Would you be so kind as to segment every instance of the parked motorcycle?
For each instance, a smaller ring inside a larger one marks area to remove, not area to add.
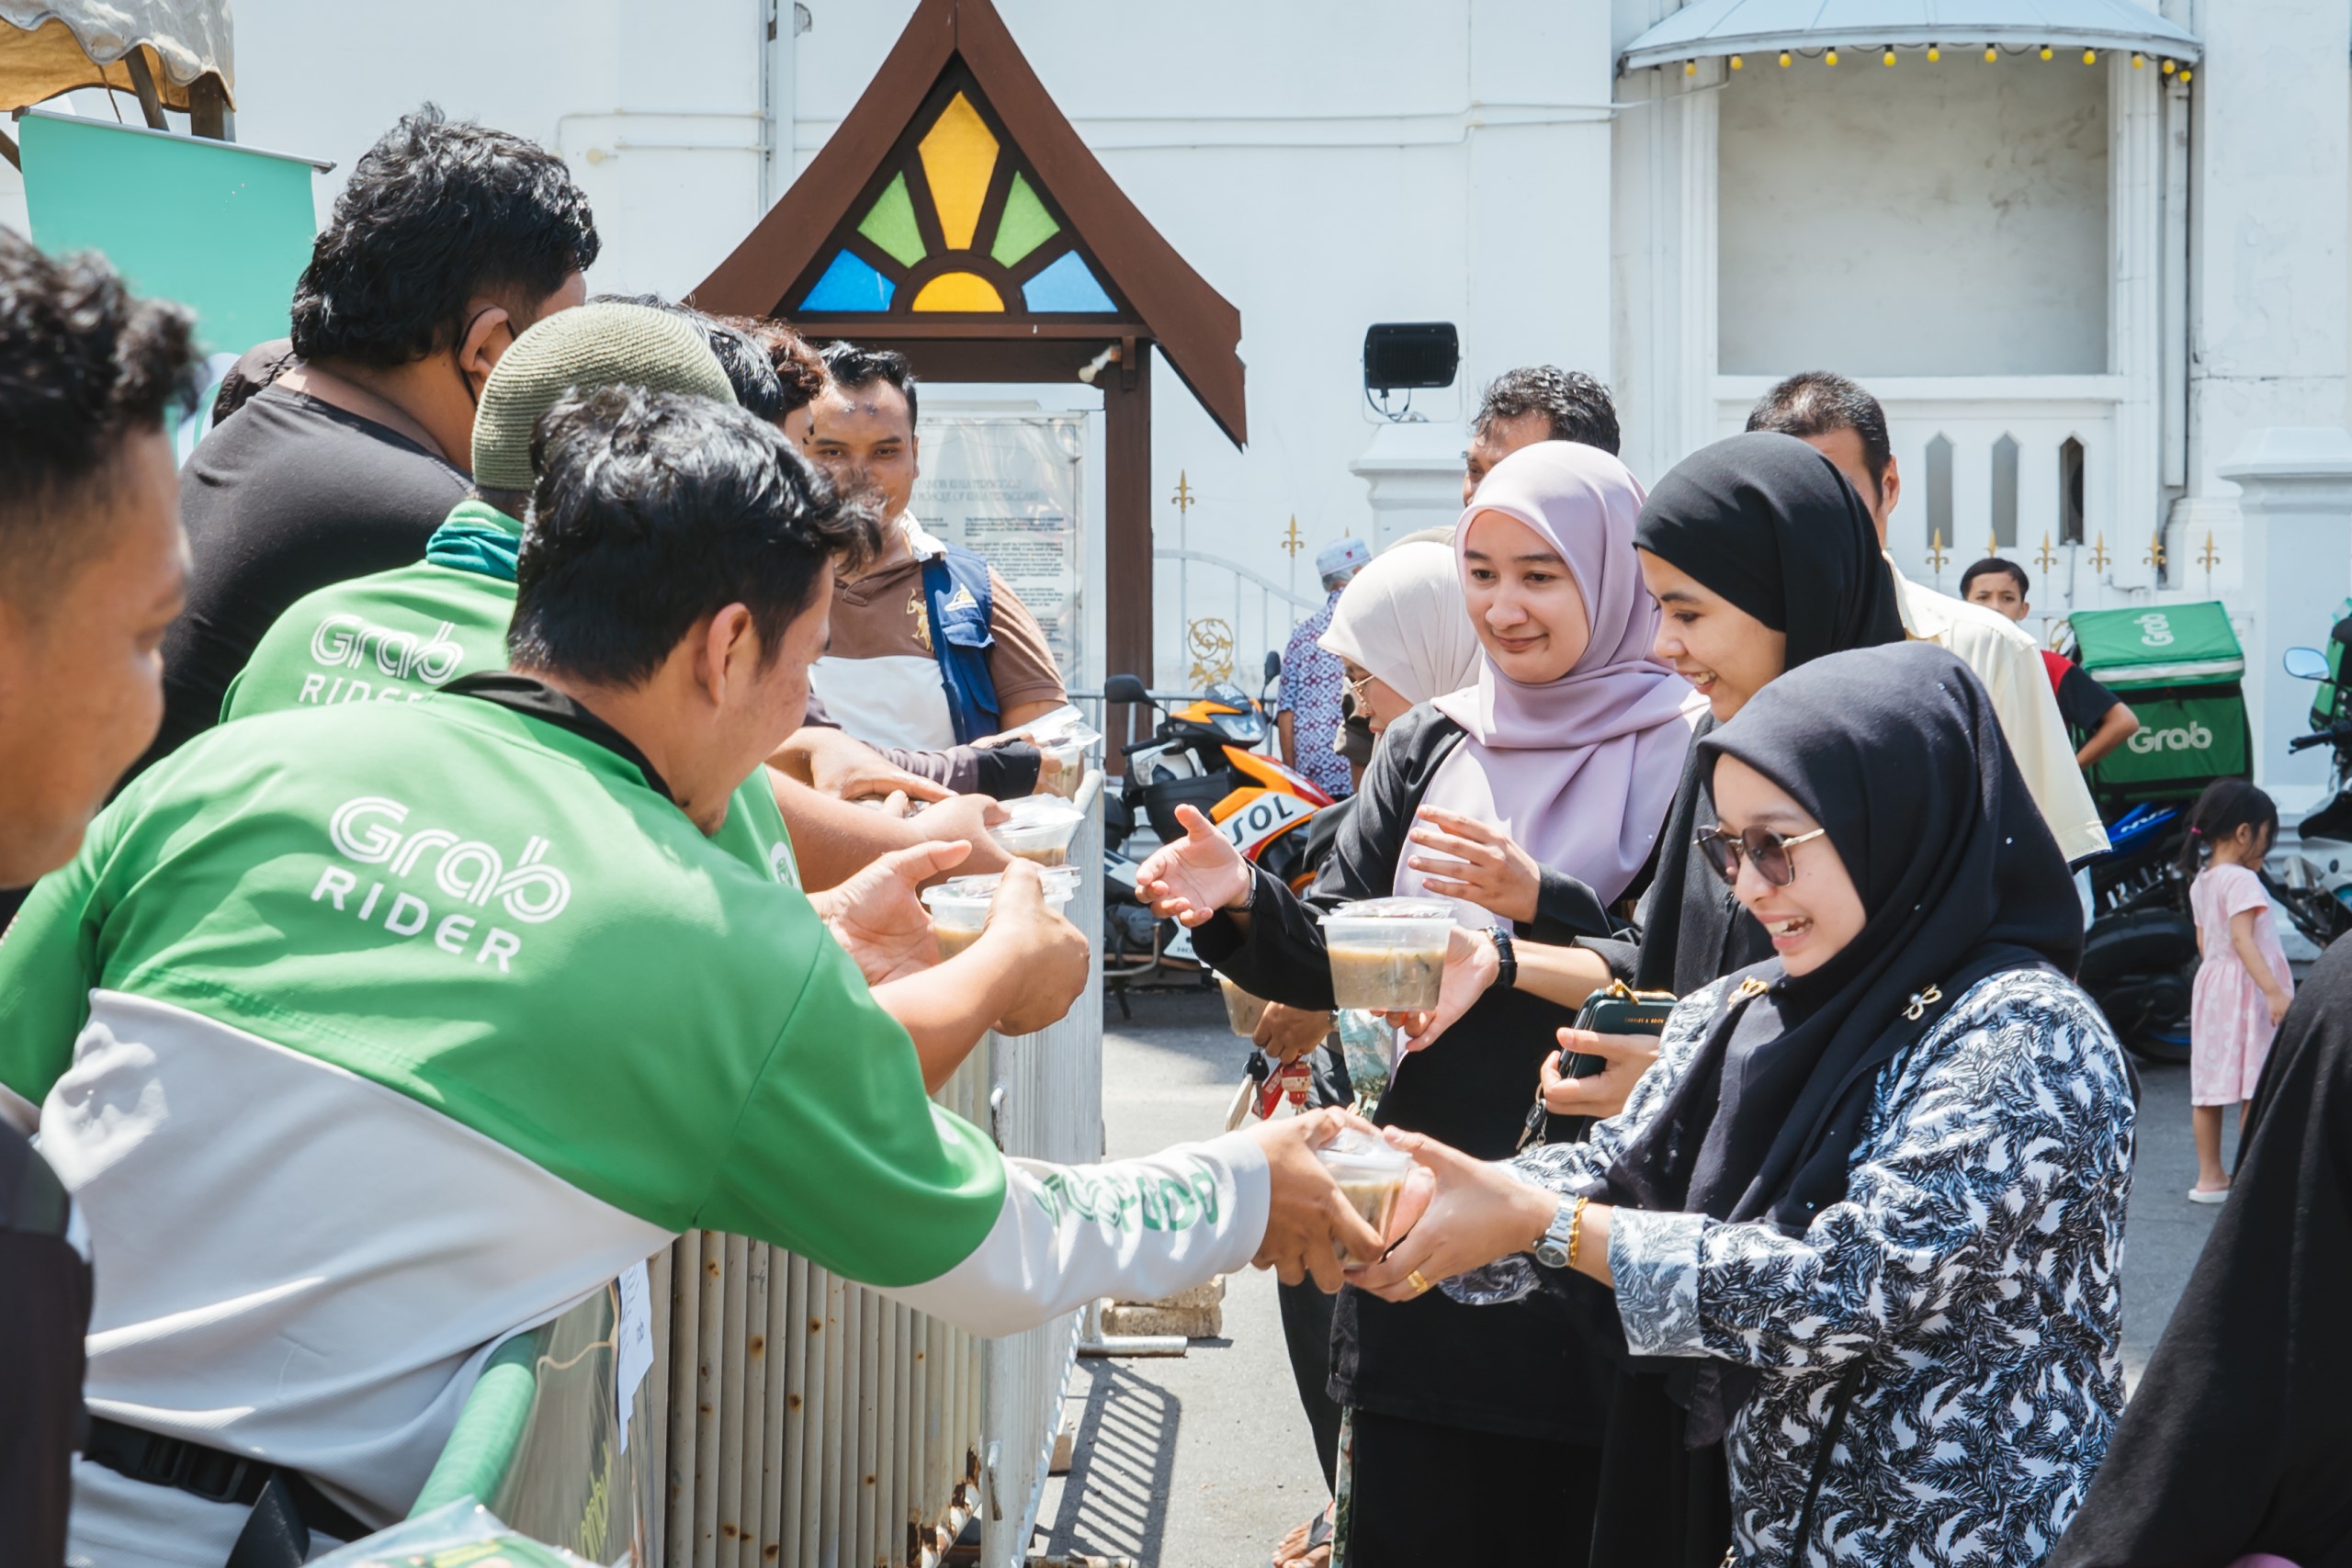
[[[2322,948],[2352,929],[2352,719],[2335,717],[2342,684],[2326,654],[2312,648],[2290,648],[2281,659],[2286,674],[2328,687],[2327,697],[2313,706],[2313,732],[2289,741],[2290,752],[2327,745],[2334,750],[2331,799],[2301,820],[2297,852],[2284,856],[2278,878],[2265,878],[2301,934]]]
[[[1306,855],[1307,829],[1316,814],[1335,803],[1314,783],[1263,750],[1272,732],[1262,703],[1229,682],[1215,683],[1200,697],[1169,708],[1153,700],[1139,678],[1123,673],[1105,682],[1105,701],[1150,706],[1161,715],[1152,738],[1124,747],[1125,774],[1118,791],[1105,795],[1105,963],[1113,976],[1141,976],[1167,962],[1197,976],[1188,931],[1172,921],[1156,921],[1136,897],[1136,874],[1141,859],[1128,850],[1140,824],[1163,844],[1184,835],[1175,809],[1188,804],[1200,810],[1243,855],[1296,889],[1312,880]],[[1264,677],[1269,687],[1281,674],[1280,654],[1268,652]]]
[[[2108,825],[2111,852],[2090,864],[2094,913],[2086,931],[2078,981],[2097,1003],[2125,1046],[2153,1062],[2186,1062],[2188,1056],[2191,977],[2198,956],[2195,924],[2188,912],[2188,885],[2175,864],[2186,829],[2183,806],[2137,805]]]

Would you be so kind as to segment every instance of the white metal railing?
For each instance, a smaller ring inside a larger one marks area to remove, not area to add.
[[[1047,1471],[1081,1314],[1001,1340],[980,1340],[763,1243],[707,1231],[686,1235],[653,1262],[656,1423],[667,1500],[657,1519],[652,1561],[671,1568],[863,1568],[934,1563],[972,1517],[980,1519],[983,1568],[1017,1568],[1024,1562]],[[1102,774],[1091,773],[1078,797],[1088,817],[1070,852],[1082,880],[1067,914],[1088,932],[1094,955],[1088,987],[1063,1021],[1031,1036],[989,1036],[935,1098],[992,1135],[1006,1153],[1073,1164],[1102,1157],[1101,1052]]]
[[[1163,633],[1154,655],[1175,685],[1199,687],[1219,679],[1231,679],[1254,691],[1266,650],[1281,650],[1296,623],[1320,607],[1324,599],[1317,580],[1310,579],[1310,592],[1280,584],[1241,563],[1211,553],[1183,548],[1155,548],[1154,561],[1174,563],[1173,585],[1178,613],[1174,643]],[[1149,671],[1111,671],[1136,674],[1149,682],[1158,678]]]

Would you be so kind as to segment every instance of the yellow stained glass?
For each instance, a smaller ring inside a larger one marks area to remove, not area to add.
[[[996,288],[986,279],[967,272],[953,272],[941,275],[923,286],[910,305],[915,311],[973,311],[1001,312],[1005,307]]]
[[[999,149],[998,142],[965,95],[958,92],[919,143],[919,150],[947,249],[970,250]]]

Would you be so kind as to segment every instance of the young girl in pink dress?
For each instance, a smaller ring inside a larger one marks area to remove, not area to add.
[[[2191,1021],[2191,1102],[2199,1177],[2188,1196],[2193,1203],[2222,1203],[2230,1181],[2221,1160],[2222,1109],[2234,1103],[2243,1111],[2255,1091],[2277,1025],[2291,1000],[2294,984],[2275,928],[2270,901],[2257,873],[2275,834],[2278,817],[2272,798],[2245,781],[2223,778],[2208,786],[2192,813],[2180,869],[2195,875],[2189,897],[2202,960],[2194,986]]]

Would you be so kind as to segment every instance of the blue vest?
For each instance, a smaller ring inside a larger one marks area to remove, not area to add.
[[[968,549],[948,545],[944,556],[925,559],[922,572],[933,654],[939,667],[958,745],[999,732],[1001,707],[985,651],[992,645],[992,586],[987,560]]]

